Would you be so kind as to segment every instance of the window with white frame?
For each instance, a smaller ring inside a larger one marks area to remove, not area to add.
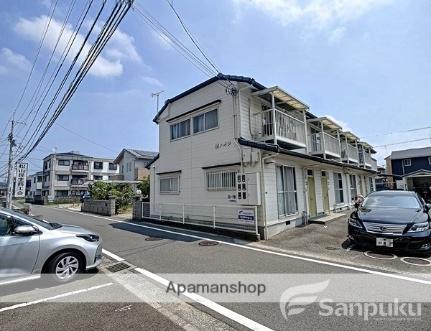
[[[350,193],[351,199],[352,199],[356,198],[357,194],[357,186],[356,175],[349,175],[350,183]]]
[[[343,183],[342,178],[342,174],[340,173],[334,173],[334,185],[335,197],[335,201],[338,205],[338,203],[343,203],[344,201]]]
[[[411,166],[411,159],[404,159],[403,161],[403,165],[406,166]]]
[[[297,197],[297,192],[295,174],[295,170],[293,167],[283,166],[277,166],[276,169],[277,198],[278,211],[279,217],[287,216],[294,214],[298,212]]]
[[[236,190],[236,178],[237,170],[232,169],[228,170],[224,169],[222,170],[210,170],[206,172],[206,187],[208,191],[223,191]]]
[[[173,140],[178,139],[182,137],[189,136],[190,134],[190,119],[188,119],[181,122],[173,124],[170,127],[170,136],[171,140]]]
[[[206,131],[217,127],[218,125],[218,111],[219,110],[216,109],[209,111],[206,112],[193,117],[193,133],[197,133]]]
[[[180,178],[179,174],[174,174],[176,175],[165,175],[160,177],[160,193],[163,194],[172,194],[179,193],[179,178]]]

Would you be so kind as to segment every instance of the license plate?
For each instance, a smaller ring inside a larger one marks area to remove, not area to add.
[[[393,247],[393,239],[381,238],[376,238],[376,246],[387,247]]]

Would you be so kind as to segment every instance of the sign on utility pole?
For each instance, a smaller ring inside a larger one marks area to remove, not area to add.
[[[28,164],[26,163],[17,163],[16,166],[16,170],[15,177],[16,175],[15,184],[15,197],[20,198],[25,197],[26,183]]]

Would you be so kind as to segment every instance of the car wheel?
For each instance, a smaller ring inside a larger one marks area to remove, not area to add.
[[[72,252],[64,252],[54,257],[50,264],[48,269],[49,277],[56,282],[61,283],[65,283],[73,280],[82,269],[82,264],[80,256],[76,253]]]

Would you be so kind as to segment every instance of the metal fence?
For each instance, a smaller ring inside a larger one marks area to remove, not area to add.
[[[209,205],[174,204],[175,203],[159,203],[139,202],[140,206],[134,210],[139,210],[139,218],[142,219],[148,218],[153,220],[157,220],[161,222],[167,221],[190,225],[204,226],[216,229],[225,229],[258,234],[257,219],[257,206],[251,206]]]

